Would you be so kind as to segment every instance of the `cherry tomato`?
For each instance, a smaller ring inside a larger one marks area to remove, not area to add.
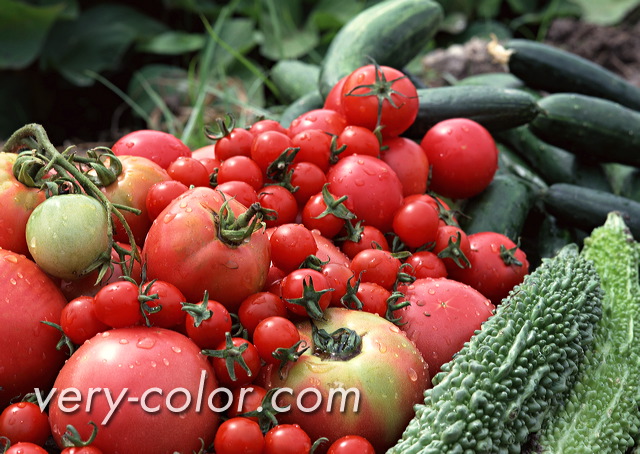
[[[337,307],[341,307],[342,305],[341,299],[345,294],[347,290],[347,284],[354,275],[353,271],[347,265],[338,263],[327,263],[322,268],[322,273],[325,277],[330,287],[334,289],[331,293],[331,301],[330,306]]]
[[[245,387],[237,387],[232,390],[231,399],[232,404],[227,411],[227,416],[231,418],[242,415],[246,413],[258,410],[262,405],[263,400],[267,393],[267,389],[261,386],[251,384],[251,386]],[[244,415],[243,417],[259,422],[259,418],[256,416],[248,416]]]
[[[301,224],[284,224],[277,227],[270,236],[271,252],[271,258],[274,265],[284,271],[289,272],[299,267],[305,259],[312,255],[316,254],[318,249],[316,241],[311,231]]]
[[[310,198],[321,191],[326,182],[326,175],[319,166],[309,162],[294,163],[291,169],[293,172],[291,178],[291,185],[297,189],[293,193],[294,197],[298,203],[299,207],[303,207]]]
[[[108,284],[100,289],[94,298],[94,308],[96,316],[101,322],[113,328],[122,328],[142,323],[143,319],[139,299],[139,289],[137,285],[130,281],[124,280]]]
[[[275,131],[280,132],[286,134],[288,129],[281,125],[278,121],[270,119],[264,119],[255,122],[250,126],[249,131],[255,136],[267,131]]]
[[[377,136],[369,129],[361,126],[353,125],[348,125],[337,138],[337,144],[338,148],[345,146],[345,149],[338,155],[338,159],[340,159],[353,154],[368,155],[376,157],[380,157],[381,144]]]
[[[323,190],[310,197],[302,208],[301,215],[301,221],[310,230],[317,230],[325,237],[330,239],[335,237],[343,228],[345,224],[345,215],[350,216],[354,216],[351,210],[352,206],[348,198],[338,203],[338,197],[334,197],[328,190]],[[336,205],[341,205],[340,209]],[[328,210],[328,206],[333,207]]]
[[[7,437],[13,445],[22,442],[27,442],[43,446],[51,433],[47,413],[40,410],[37,404],[27,401],[21,401],[7,406],[0,414],[0,436]]]
[[[374,248],[385,250],[389,250],[389,244],[383,232],[378,228],[368,225],[364,225],[357,241],[355,241],[348,239],[343,242],[340,249],[351,259],[357,255],[362,250]]]
[[[342,104],[342,89],[346,80],[348,75],[341,78],[331,89],[327,95],[324,101],[323,108],[326,109],[334,110],[344,115],[344,110]]]
[[[332,139],[331,135],[320,129],[307,129],[291,137],[292,146],[300,149],[295,156],[293,161],[294,163],[307,162],[315,164],[324,172],[328,170],[330,166]]]
[[[256,327],[253,333],[253,342],[262,360],[269,364],[280,364],[280,360],[272,355],[279,348],[288,349],[294,346],[300,339],[298,331],[294,323],[287,318],[278,316],[272,316],[261,321]]]
[[[186,315],[185,322],[185,331],[188,337],[197,345],[203,349],[212,349],[224,342],[226,333],[231,332],[233,322],[230,314],[226,307],[219,302],[207,298],[206,304],[203,300],[196,304],[183,303],[182,310]]]
[[[240,453],[247,454],[262,454],[265,442],[262,432],[258,423],[250,419],[242,417],[234,417],[222,423],[219,427],[214,440],[215,454],[236,454]]]
[[[381,154],[381,159],[391,167],[398,176],[402,184],[404,197],[414,194],[422,194],[426,192],[429,175],[429,163],[426,154],[420,145],[414,141],[405,137],[395,137],[384,140],[382,144],[383,148]]]
[[[295,222],[298,212],[298,205],[296,200],[292,193],[287,189],[281,186],[275,185],[270,185],[263,188],[258,195],[258,200],[262,207],[273,210],[278,214],[275,220],[266,219],[265,223],[267,227],[275,227],[284,224]]]
[[[393,231],[408,248],[415,249],[428,243],[435,242],[440,220],[438,215],[438,211],[430,204],[425,203],[421,201],[416,201],[403,204],[396,212],[393,217]]]
[[[313,129],[319,129],[327,133],[335,135],[339,135],[348,123],[344,115],[333,110],[327,109],[314,109],[300,115],[292,121],[289,127],[289,135],[292,137],[303,131]]]
[[[180,156],[191,156],[191,151],[188,146],[175,136],[165,132],[153,130],[137,130],[120,137],[113,145],[111,149],[116,156],[120,156],[124,155],[144,157],[153,161],[165,169]]]
[[[98,319],[95,311],[94,296],[80,296],[71,300],[62,310],[60,321],[60,325],[63,331],[75,345],[81,345],[87,340],[99,333],[112,328]]]
[[[260,371],[261,365],[261,359],[257,349],[252,343],[245,339],[240,337],[232,337],[228,332],[226,339],[220,343],[212,350],[203,350],[203,352],[211,356],[210,360],[219,383],[228,387],[233,388],[244,386],[253,382],[257,377]],[[225,358],[229,355],[233,356],[234,360],[228,364]],[[240,361],[244,361],[246,369],[241,365]],[[219,352],[222,356],[215,355],[215,352]]]
[[[432,251],[441,258],[448,272],[454,267],[463,268],[467,268],[471,266],[469,259],[471,248],[468,236],[460,227],[453,225],[442,225],[438,227],[434,247]]]
[[[172,179],[179,181],[187,186],[201,186],[208,187],[210,184],[210,176],[209,172],[203,163],[193,157],[181,156],[168,165],[167,172]]]
[[[258,165],[265,175],[269,165],[287,149],[293,147],[290,137],[286,133],[273,130],[265,131],[259,134],[255,135],[251,148],[251,157]]]
[[[277,316],[286,317],[288,313],[284,302],[279,295],[269,292],[257,292],[246,298],[241,304],[238,311],[238,316],[241,324],[247,331],[250,336],[252,336],[256,326],[263,320],[271,316]]]
[[[258,201],[258,195],[252,186],[244,181],[229,181],[217,185],[215,189],[233,198],[245,207],[248,207]]]
[[[375,314],[384,317],[387,311],[388,303],[387,301],[391,294],[389,290],[374,282],[361,282],[355,295],[362,305],[361,310]]]
[[[217,183],[220,184],[231,181],[243,181],[252,186],[254,190],[258,191],[262,188],[264,181],[263,172],[258,164],[251,158],[247,156],[233,156],[223,161],[218,170],[217,177]]]
[[[219,139],[215,144],[215,157],[222,161],[234,156],[250,156],[251,152],[251,145],[254,137],[253,133],[246,129],[237,127],[231,130],[229,134]]]
[[[325,277],[321,272],[307,268],[302,268],[293,271],[284,278],[281,285],[282,297],[286,304],[287,309],[296,315],[307,316],[314,318],[320,318],[325,309],[328,307],[331,301],[331,289]]]
[[[429,277],[434,278],[447,277],[448,273],[445,265],[441,258],[431,251],[423,250],[414,253],[403,262],[412,266],[408,267],[404,267],[403,271],[417,278],[424,278]]]
[[[174,285],[168,282],[160,280],[156,280],[145,283],[141,286],[145,294],[149,296],[158,296],[146,302],[150,308],[161,307],[159,311],[147,315],[149,322],[154,326],[165,328],[173,328],[184,326],[186,314],[182,309],[182,304],[186,299],[182,292]]]
[[[150,220],[154,220],[167,205],[179,195],[187,191],[188,190],[188,186],[181,182],[176,180],[169,180],[167,181],[159,182],[150,187],[146,197],[146,202],[147,214]]]
[[[306,454],[310,453],[312,445],[311,439],[303,429],[298,424],[279,424],[268,431],[265,435],[265,444],[263,454]]]
[[[350,267],[356,277],[360,278],[362,282],[373,282],[378,284],[388,290],[392,288],[396,280],[401,263],[399,259],[393,256],[391,252],[379,249],[366,249],[361,251],[352,259]]]
[[[375,454],[375,450],[373,446],[366,438],[355,435],[347,435],[336,440],[329,448],[328,454]]]
[[[28,442],[20,442],[10,446],[3,454],[49,454],[46,450],[40,446],[36,444]]]

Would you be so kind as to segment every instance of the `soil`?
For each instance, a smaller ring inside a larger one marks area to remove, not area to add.
[[[601,65],[628,80],[635,85],[640,86],[640,20],[633,24],[624,24],[613,27],[608,27],[585,23],[575,19],[563,18],[554,21],[548,31],[545,42],[577,54]],[[507,71],[501,64],[493,62],[486,49],[487,40],[475,38],[462,45],[456,45],[434,51],[426,55],[423,61],[427,75],[429,86],[438,86],[449,85],[453,81],[475,74],[491,72],[503,72]]]

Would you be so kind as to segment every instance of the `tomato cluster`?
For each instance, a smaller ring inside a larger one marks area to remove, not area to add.
[[[260,120],[247,128],[229,127],[209,146],[193,151],[173,136],[157,131],[135,131],[117,140],[108,159],[123,166],[117,177],[103,185],[98,194],[45,194],[17,179],[15,153],[0,153],[0,204],[4,208],[0,231],[0,324],[4,330],[0,351],[0,434],[12,446],[7,452],[41,452],[48,439],[66,452],[146,452],[284,453],[327,452],[335,454],[383,452],[400,437],[435,373],[460,349],[529,270],[525,253],[507,237],[493,231],[467,235],[457,222],[456,201],[478,194],[490,183],[497,168],[497,148],[489,132],[469,119],[450,119],[433,126],[419,143],[402,136],[418,115],[416,88],[398,69],[368,64],[342,79],[329,94],[323,107],[302,114],[287,127],[274,120]],[[357,410],[327,407],[337,395]],[[61,331],[72,356],[56,347]],[[102,211],[105,204],[129,211]]]

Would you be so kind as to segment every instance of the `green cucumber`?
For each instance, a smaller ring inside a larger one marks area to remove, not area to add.
[[[544,141],[581,156],[587,156],[602,162],[615,162],[632,165],[640,165],[640,113],[615,102],[596,97],[571,93],[557,93],[546,96],[538,101],[541,111],[530,123],[531,130]]]
[[[389,66],[400,70],[420,53],[428,44],[437,31],[443,19],[443,10],[440,4],[432,0],[385,0],[363,10],[343,26],[333,38],[321,63],[318,88],[324,99],[333,86],[342,78],[362,66],[369,64],[373,61],[380,65]]]
[[[640,238],[640,202],[604,191],[563,183],[558,183],[549,186],[547,190],[542,192],[541,196],[545,209],[551,214],[567,225],[590,231],[605,222],[610,211],[619,211],[635,238]]]
[[[560,223],[556,217],[549,214],[547,214],[540,223],[536,240],[537,244],[536,250],[540,258],[549,258],[554,256],[564,247],[569,244],[578,242],[572,229]]]
[[[501,173],[496,175],[487,188],[480,194],[468,200],[462,209],[463,215],[459,217],[462,229],[468,234],[486,231],[498,232],[505,235],[517,244],[528,216],[535,203],[539,190],[527,181],[515,175],[505,173]]]
[[[314,109],[322,108],[323,104],[323,99],[317,89],[316,89],[300,97],[285,108],[280,117],[279,121],[285,128],[289,126],[291,122],[299,116]]]
[[[503,130],[526,124],[535,118],[540,110],[535,97],[523,90],[484,85],[458,85],[453,86],[418,89],[419,110],[413,125],[402,135],[419,141],[432,126],[441,121],[453,118],[467,118],[478,122],[491,132]]]
[[[576,54],[545,43],[524,39],[511,39],[502,46],[497,48],[496,56],[503,55],[511,73],[525,82],[527,86],[552,93],[563,92],[579,93],[615,101],[632,109],[640,110],[640,89],[624,79],[600,65]]]
[[[481,85],[485,86],[487,85],[505,88],[525,88],[525,83],[514,75],[508,72],[494,72],[492,73],[487,73],[475,74],[456,81],[454,85]]]
[[[320,70],[319,65],[312,64],[297,60],[280,60],[270,69],[270,78],[278,89],[283,103],[290,103],[298,99],[309,92],[317,90],[317,82]]]

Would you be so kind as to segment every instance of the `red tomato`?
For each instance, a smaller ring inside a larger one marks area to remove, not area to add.
[[[93,428],[88,422],[93,421],[99,426],[93,445],[106,453],[127,452],[149,454],[199,451],[202,440],[207,446],[212,442],[219,423],[219,415],[215,410],[218,384],[212,366],[196,345],[183,334],[162,328],[135,327],[111,330],[100,334],[83,344],[65,364],[55,381],[49,408],[50,423],[55,441],[62,447],[62,437],[69,423],[74,426],[83,440],[88,438]],[[68,411],[77,404],[80,411]],[[201,407],[198,407],[198,396],[202,396]],[[68,400],[77,396],[81,402]],[[119,406],[112,405],[119,400]]]
[[[211,144],[205,145],[192,151],[191,156],[199,160],[220,160],[216,155],[215,150],[215,144]]]
[[[287,149],[293,147],[291,139],[286,133],[273,130],[256,134],[252,143],[251,150],[251,157],[258,165],[265,175],[269,165]]]
[[[295,222],[298,212],[298,205],[296,199],[290,191],[282,186],[276,185],[270,185],[265,187],[258,193],[258,200],[263,208],[274,210],[277,214],[275,219],[266,219],[265,223],[267,227],[275,227],[284,224]]]
[[[210,173],[202,162],[195,158],[188,156],[181,156],[168,165],[167,170],[168,175],[173,179],[179,181],[187,186],[203,186],[208,187],[210,184]]]
[[[34,393],[34,388],[49,389],[67,356],[64,351],[56,349],[56,344],[60,338],[60,332],[51,326],[40,322],[44,321],[59,324],[62,310],[67,302],[57,285],[32,261],[22,255],[0,248],[0,325],[2,329],[0,344],[0,407],[4,409],[12,401],[28,393]]]
[[[186,299],[182,292],[174,285],[168,282],[160,280],[144,282],[141,287],[145,296],[153,298],[145,302],[150,309],[161,307],[158,312],[148,313],[147,317],[152,326],[171,329],[183,326],[185,322],[186,315],[182,308],[182,304]]]
[[[229,181],[217,185],[216,190],[220,191],[229,196],[229,198],[233,198],[247,208],[254,203],[258,203],[258,195],[252,186],[244,181]]]
[[[302,208],[312,196],[320,192],[326,183],[326,175],[319,166],[309,162],[294,163],[291,169],[293,172],[291,176],[291,185],[296,189],[293,195],[297,202],[299,207]]]
[[[529,271],[529,263],[526,255],[514,242],[504,235],[496,232],[480,232],[468,235],[469,247],[469,259],[471,266],[464,268],[450,268],[449,273],[451,277],[473,287],[492,301],[496,306],[517,285],[523,281],[524,277]]]
[[[332,241],[321,234],[316,230],[311,230],[316,240],[316,244],[319,246],[316,255],[323,263],[335,263],[349,266],[350,260]]]
[[[215,454],[263,454],[264,443],[264,437],[258,423],[250,419],[242,417],[234,417],[222,423],[217,431],[214,442]]]
[[[418,112],[418,99],[416,87],[401,71],[387,66],[366,65],[355,70],[347,77],[342,88],[342,104],[345,116],[349,124],[363,126],[373,131],[377,126],[383,126],[381,131],[383,138],[395,137],[407,130],[413,124]]]
[[[382,144],[383,148],[381,154],[381,159],[389,165],[395,172],[399,178],[402,184],[404,197],[414,194],[424,194],[427,189],[427,184],[429,177],[429,163],[426,154],[420,145],[414,141],[404,137],[395,137],[384,140]]]
[[[312,445],[311,440],[304,430],[297,424],[279,424],[268,431],[265,435],[265,445],[263,454],[306,454],[310,453]]]
[[[344,110],[342,104],[342,89],[346,80],[348,75],[343,77],[332,87],[324,101],[323,108],[326,109],[334,110],[344,115]]]
[[[250,126],[249,131],[255,136],[267,131],[275,131],[286,134],[288,130],[277,121],[270,119],[264,119],[255,122]]]
[[[0,222],[0,248],[13,251],[19,254],[29,256],[25,232],[28,218],[33,211],[45,198],[45,193],[38,188],[29,188],[18,181],[13,174],[13,166],[18,156],[17,153],[0,152],[0,209],[2,213],[2,222]]]
[[[118,139],[113,145],[111,149],[116,156],[140,156],[149,159],[165,169],[169,166],[169,164],[181,156],[191,156],[191,150],[178,138],[168,133],[154,130],[138,130],[127,134]]]
[[[149,188],[145,201],[148,217],[152,222],[168,204],[177,197],[188,190],[188,186],[181,182],[174,180],[169,180],[156,183]]]
[[[7,406],[0,414],[0,437],[7,437],[13,445],[19,442],[28,442],[43,446],[47,440],[51,433],[47,413],[40,410],[37,404],[26,401],[22,401]]]
[[[423,246],[436,240],[439,224],[438,210],[431,205],[418,200],[416,201],[403,204],[395,213],[393,217],[393,231],[408,248],[413,249]]]
[[[308,228],[314,230],[318,230],[321,234],[327,238],[333,238],[343,229],[346,219],[354,216],[351,210],[352,205],[347,197],[339,198],[330,193],[325,185],[322,190],[309,198],[302,209],[301,216],[302,223]]]
[[[343,307],[341,300],[347,290],[347,283],[351,280],[350,284],[353,284],[354,273],[349,266],[339,263],[328,263],[322,266],[322,273],[325,277],[330,287],[334,289],[331,293],[331,301],[330,306],[337,307]]]
[[[210,356],[210,360],[218,380],[219,384],[234,388],[245,386],[253,382],[257,377],[260,371],[261,365],[261,358],[258,351],[254,345],[246,339],[239,337],[233,337],[227,332],[226,340],[219,343],[213,350],[203,350],[204,353]]]
[[[333,110],[327,109],[314,109],[300,115],[292,121],[288,129],[291,138],[303,131],[313,129],[318,129],[330,134],[339,135],[348,124],[345,116]]]
[[[425,278],[415,280],[412,284],[398,288],[411,304],[395,311],[394,316],[402,318],[400,327],[415,344],[422,354],[429,367],[430,376],[433,376],[440,371],[440,367],[451,359],[463,346],[493,313],[495,306],[483,295],[468,285],[446,278]]]
[[[278,316],[272,316],[260,321],[253,332],[253,343],[258,351],[261,359],[265,362],[271,364],[280,364],[281,360],[272,355],[278,348],[288,349],[294,346],[300,339],[299,333],[293,322],[287,318]]]
[[[140,302],[138,298],[140,293],[137,284],[127,280],[122,280],[108,284],[100,289],[94,298],[94,309],[96,317],[99,321],[113,328],[122,328],[143,323],[143,316],[141,310]]]
[[[242,414],[255,411],[262,407],[263,400],[267,393],[267,390],[263,387],[253,384],[249,386],[245,387],[237,387],[232,390],[231,399],[232,404],[226,413],[229,418],[231,418],[242,415],[248,419],[249,419],[259,422],[259,417],[255,416],[247,416]]]
[[[351,155],[339,160],[326,174],[330,192],[338,197],[347,196],[353,207],[353,213],[366,224],[376,227],[386,233],[391,230],[394,212],[402,205],[402,185],[397,175],[383,160],[370,156]]]
[[[301,224],[283,224],[274,229],[270,237],[271,251],[271,258],[274,265],[287,273],[297,269],[310,255],[315,255],[318,249],[316,241],[311,231]]]
[[[248,296],[263,289],[270,263],[270,248],[268,238],[258,225],[243,239],[236,238],[233,223],[224,228],[233,230],[227,233],[216,227],[221,218],[220,211],[223,206],[228,207],[223,214],[237,217],[247,212],[246,208],[233,199],[226,200],[221,193],[210,188],[192,188],[174,200],[154,222],[149,231],[142,254],[148,278],[167,281],[179,288],[189,302],[200,301],[206,289],[210,298],[220,302],[231,312],[235,312],[242,301]]]
[[[244,300],[240,306],[238,313],[239,320],[250,336],[252,336],[256,326],[263,320],[271,316],[277,316],[286,317],[288,314],[284,301],[276,294],[269,292],[258,292],[251,295]]]
[[[424,278],[429,277],[434,278],[447,277],[448,274],[447,269],[442,259],[432,252],[431,251],[423,250],[424,251],[415,252],[403,262],[410,265],[410,267],[404,267],[403,271],[417,278]]]
[[[300,149],[295,156],[293,161],[294,163],[307,162],[315,164],[324,172],[328,170],[330,166],[331,153],[332,149],[332,139],[331,135],[320,129],[307,129],[291,137],[292,146]]]
[[[82,446],[80,447],[70,447],[64,448],[61,452],[61,454],[103,454],[103,451],[96,447],[92,446]]]
[[[385,317],[388,306],[388,299],[391,295],[391,292],[386,288],[374,282],[361,282],[355,295],[362,305],[361,310],[370,313]]]
[[[321,272],[307,268],[302,268],[293,271],[284,278],[281,285],[282,297],[286,304],[287,309],[296,315],[307,316],[317,320],[322,317],[322,313],[326,310],[331,301],[331,289],[325,277]]]
[[[361,251],[353,257],[350,267],[356,277],[360,278],[362,282],[374,282],[388,290],[392,288],[396,280],[401,263],[399,259],[393,256],[391,252],[379,249],[366,249]]]
[[[220,303],[211,299],[207,299],[206,303],[202,301],[195,305],[187,304],[183,305],[183,310],[186,315],[185,322],[185,331],[188,337],[202,349],[212,349],[217,347],[220,343],[224,342],[226,333],[231,332],[233,323],[231,316],[228,310]]]
[[[381,144],[377,136],[369,129],[362,126],[352,125],[348,125],[337,138],[337,148],[344,147],[346,148],[338,155],[338,159],[340,159],[353,154],[368,155],[376,157],[380,157]]]
[[[251,145],[255,134],[244,128],[233,128],[228,134],[218,140],[215,144],[215,157],[222,161],[234,156],[250,156],[251,152]]]
[[[455,268],[468,268],[471,266],[469,261],[470,247],[470,243],[467,235],[460,227],[453,225],[442,225],[438,227],[435,243],[432,251],[441,258],[446,268],[448,273]]]
[[[262,188],[264,181],[263,172],[258,164],[252,158],[245,156],[234,156],[223,161],[218,170],[217,177],[217,183],[222,184],[231,181],[242,181],[248,183],[256,192]]]
[[[98,319],[95,312],[94,296],[80,296],[70,301],[62,310],[60,321],[60,325],[64,333],[74,344],[80,345],[97,334],[112,328]]]
[[[498,150],[491,134],[481,125],[473,120],[462,118],[455,118],[439,122],[427,131],[420,143],[427,156],[431,169],[430,189],[442,196],[457,199],[469,198],[482,192],[492,181],[498,165]]]
[[[360,232],[358,241],[354,241],[350,239],[344,240],[341,246],[341,249],[351,260],[361,251],[366,249],[377,248],[384,250],[389,250],[389,245],[387,240],[382,231],[374,226],[364,225],[361,232]]]
[[[374,448],[368,440],[362,437],[354,435],[347,435],[335,441],[329,448],[328,454],[376,454]]]
[[[47,454],[47,451],[39,445],[27,442],[20,442],[13,445],[8,448],[3,454]]]

